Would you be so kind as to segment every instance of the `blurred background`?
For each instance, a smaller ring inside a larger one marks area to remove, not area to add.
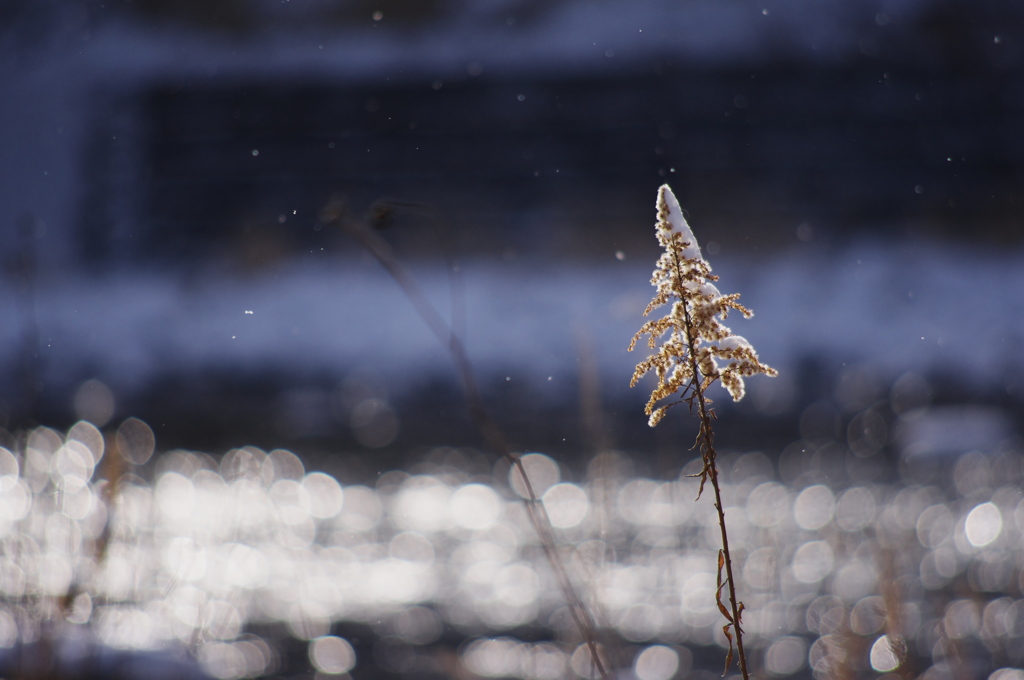
[[[764,624],[764,668],[777,675],[820,673],[822,630],[808,623],[813,601],[822,612],[882,595],[842,588],[845,565],[874,563],[800,531],[864,532],[873,522],[851,519],[869,496],[877,517],[935,509],[955,550],[916,522],[893,519],[892,532],[916,532],[928,592],[943,593],[1024,516],[1007,485],[1020,478],[1020,417],[1024,413],[1024,8],[966,0],[6,0],[0,8],[0,424],[13,462],[7,542],[81,523],[72,546],[103,565],[103,526],[94,509],[115,498],[118,479],[165,514],[139,514],[125,546],[179,535],[202,489],[194,473],[258,486],[260,502],[298,537],[294,550],[335,541],[351,560],[371,559],[350,544],[383,545],[394,564],[421,563],[424,539],[480,541],[516,511],[499,510],[489,524],[451,505],[448,522],[429,526],[386,520],[406,493],[447,503],[463,493],[484,506],[517,497],[474,426],[445,348],[433,336],[389,274],[352,238],[322,216],[327,204],[384,237],[465,342],[489,407],[517,451],[538,452],[559,471],[551,483],[591,509],[574,523],[564,519],[572,544],[589,542],[609,565],[652,550],[682,526],[701,526],[684,476],[695,429],[683,413],[647,428],[644,387],[628,388],[633,366],[646,355],[626,350],[652,292],[648,280],[659,250],[653,234],[657,187],[668,181],[685,209],[723,292],[738,292],[757,316],[729,321],[780,377],[748,383],[748,397],[735,406],[713,393],[737,489],[776,484],[774,502],[798,509],[804,489],[822,487],[832,496],[829,525],[787,514],[789,524],[751,519],[775,538],[797,581],[823,591],[764,602],[791,602],[801,625]],[[408,593],[355,610],[264,609],[260,615],[200,584],[213,567],[198,576],[158,564],[146,591],[105,597],[152,604],[162,578],[194,588],[176,611],[219,611],[239,625],[213,628],[198,615],[141,641],[116,632],[138,627],[139,614],[78,614],[117,649],[160,650],[167,640],[182,642],[217,677],[359,673],[422,676],[447,671],[439,651],[446,643],[464,671],[484,676],[545,677],[537,659],[586,675],[546,617],[546,597],[558,599],[552,583],[534,588],[534,607],[485,620],[444,608],[458,594]],[[947,621],[946,595],[930,619],[922,604],[916,633],[919,671],[939,664],[941,639],[981,639],[984,599],[1016,612],[1016,542],[980,562],[1009,576],[981,576],[967,584],[975,618],[954,607],[948,628],[964,633],[937,636],[927,621]],[[713,639],[713,621],[635,631],[631,623],[609,623],[630,645],[653,644],[623,662],[641,680],[689,673]],[[629,483],[686,488],[669,520],[609,510],[621,531],[596,526],[600,493],[632,505]],[[226,540],[265,556],[231,586],[247,595],[269,587],[267,546],[231,523],[207,547]],[[8,597],[71,596],[85,569],[53,558],[58,577],[34,586],[5,586]],[[38,644],[47,618],[9,609],[0,642]],[[69,510],[49,496],[78,478],[94,510]],[[305,498],[302,522],[281,511],[288,493]],[[253,633],[254,621],[289,622],[279,637]],[[873,556],[899,540],[859,536]],[[990,643],[976,670],[983,675],[999,668]],[[69,474],[58,452],[88,449]],[[528,545],[532,539],[490,536],[488,546]],[[427,541],[436,569],[452,547]],[[780,582],[756,574],[750,586],[773,592]],[[120,467],[103,470],[104,451],[120,451]],[[1024,632],[1024,624],[1000,623],[1008,641]],[[530,629],[484,649],[498,631]],[[629,531],[647,526],[643,550]]]

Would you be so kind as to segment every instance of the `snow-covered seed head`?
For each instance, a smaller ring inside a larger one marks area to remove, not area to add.
[[[633,338],[628,349],[633,350],[640,338],[647,334],[649,347],[658,351],[636,366],[631,382],[632,387],[647,373],[653,371],[659,379],[644,410],[650,417],[649,424],[653,427],[663,418],[668,407],[685,399],[698,384],[702,391],[718,380],[736,402],[745,395],[744,378],[759,374],[775,377],[778,371],[760,361],[751,343],[722,324],[731,309],[748,318],[754,314],[738,302],[739,294],[722,295],[713,282],[718,280],[704,258],[674,194],[667,184],[658,189],[656,235],[664,250],[650,279],[657,292],[643,314],[670,303],[670,312],[660,319],[647,321]],[[679,393],[679,400],[665,404],[658,403]]]

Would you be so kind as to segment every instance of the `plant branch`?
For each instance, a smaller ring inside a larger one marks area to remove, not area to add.
[[[537,496],[520,457],[512,451],[500,428],[486,409],[471,363],[459,336],[431,303],[415,280],[401,264],[388,244],[359,220],[347,219],[338,201],[332,201],[320,215],[324,222],[336,224],[357,239],[360,243],[388,272],[400,287],[431,331],[448,350],[463,388],[472,419],[491,448],[504,458],[517,472],[527,492],[528,498],[524,499],[528,517],[539,539],[543,551],[567,604],[575,626],[588,647],[594,666],[603,680],[609,680],[610,676],[599,654],[596,638],[596,622],[574,587],[566,566],[558,550],[553,527],[543,504]]]
[[[723,629],[731,645],[725,668],[727,672],[732,654],[732,639],[728,630],[730,624],[735,631],[737,652],[741,673],[745,680],[750,680],[743,643],[743,632],[741,626],[741,615],[743,607],[737,597],[725,515],[718,476],[717,453],[714,447],[712,422],[713,412],[709,411],[701,374],[696,357],[695,339],[697,335],[690,313],[690,303],[681,293],[680,298],[684,300],[683,309],[688,359],[692,373],[690,401],[696,400],[700,425],[697,442],[702,455],[703,468],[700,474],[701,481],[698,499],[703,489],[705,480],[710,479],[715,498],[715,505],[718,515],[722,544],[719,575],[724,562],[731,614],[725,611],[719,600],[719,607],[730,622]],[[678,254],[673,251],[673,260],[678,276],[677,280],[682,281],[682,269]],[[721,586],[715,598],[720,598]]]
[[[715,505],[718,515],[722,544],[721,554],[725,569],[732,617],[727,616],[735,631],[737,652],[741,673],[744,680],[750,680],[743,643],[743,633],[741,625],[741,616],[743,605],[738,600],[736,592],[732,561],[728,538],[727,527],[720,487],[716,460],[717,454],[713,443],[712,414],[708,409],[701,378],[694,351],[694,336],[688,305],[684,312],[687,328],[687,338],[689,358],[693,372],[692,390],[697,402],[700,425],[698,439],[704,467],[701,473],[701,490],[703,487],[705,478],[710,479],[715,498]],[[726,635],[730,642],[730,652],[726,662],[726,671],[731,659],[731,638],[725,626]]]

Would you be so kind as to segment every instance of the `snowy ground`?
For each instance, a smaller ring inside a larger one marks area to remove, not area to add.
[[[444,364],[447,355],[391,279],[371,261],[332,263],[322,260],[298,263],[251,278],[199,275],[186,281],[171,275],[121,273],[103,277],[41,276],[34,301],[46,380],[90,374],[129,394],[161,371],[229,367],[241,370],[280,365],[302,371],[315,368],[340,375],[367,366],[389,377],[400,390],[402,379]],[[956,373],[968,384],[995,386],[1015,396],[1021,368],[1013,349],[1024,335],[1024,254],[874,242],[826,253],[810,246],[755,259],[709,256],[723,292],[738,292],[756,317],[730,320],[731,327],[752,341],[763,359],[786,375],[810,355],[834,366],[868,363],[890,381],[906,371]],[[648,283],[656,250],[646,253],[624,253],[621,262],[610,252],[607,265],[534,265],[471,261],[464,264],[468,349],[481,372],[509,369],[517,375],[570,377],[577,371],[577,331],[589,337],[609,390],[627,379],[643,351],[625,352],[653,290]],[[423,266],[420,280],[440,309],[448,313],[447,281],[441,264],[433,271]],[[0,343],[7,357],[14,356],[22,330],[16,322],[0,328]],[[3,303],[15,309],[14,293],[8,288]]]

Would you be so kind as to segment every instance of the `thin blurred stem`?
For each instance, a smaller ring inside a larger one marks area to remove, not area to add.
[[[336,223],[359,241],[367,250],[392,276],[435,336],[448,349],[463,388],[472,418],[489,445],[515,468],[528,494],[528,498],[524,499],[528,517],[539,539],[542,549],[565,599],[575,626],[588,647],[594,666],[603,680],[610,678],[599,655],[596,637],[596,625],[593,617],[574,588],[566,566],[558,550],[553,527],[543,504],[537,496],[520,457],[513,452],[500,428],[487,411],[465,348],[459,337],[431,303],[415,280],[401,264],[387,243],[360,221],[345,218],[337,206],[327,206],[322,217],[323,221]]]
[[[742,676],[745,680],[749,680],[749,675],[743,642],[743,634],[741,623],[742,606],[737,597],[725,515],[719,481],[719,474],[716,461],[717,455],[713,441],[712,415],[707,406],[702,376],[697,362],[695,350],[695,334],[689,310],[689,302],[684,302],[684,316],[688,357],[691,367],[693,379],[693,393],[691,398],[695,398],[698,406],[699,425],[698,443],[702,455],[703,463],[701,490],[705,478],[710,480],[715,498],[714,503],[718,515],[722,544],[722,556],[724,560],[731,613],[731,624],[735,632],[737,653]],[[676,255],[676,268],[680,273],[678,281],[682,281],[681,266]],[[681,293],[680,299],[686,300]]]
[[[456,256],[450,229],[439,217],[435,208],[428,204],[418,202],[381,198],[374,202],[367,210],[367,223],[376,228],[381,228],[392,214],[402,212],[421,217],[438,242],[446,267],[446,273],[448,277],[451,315],[450,327],[453,335],[462,338],[466,338],[465,315],[466,302],[465,297],[465,289],[461,274],[461,267]]]

